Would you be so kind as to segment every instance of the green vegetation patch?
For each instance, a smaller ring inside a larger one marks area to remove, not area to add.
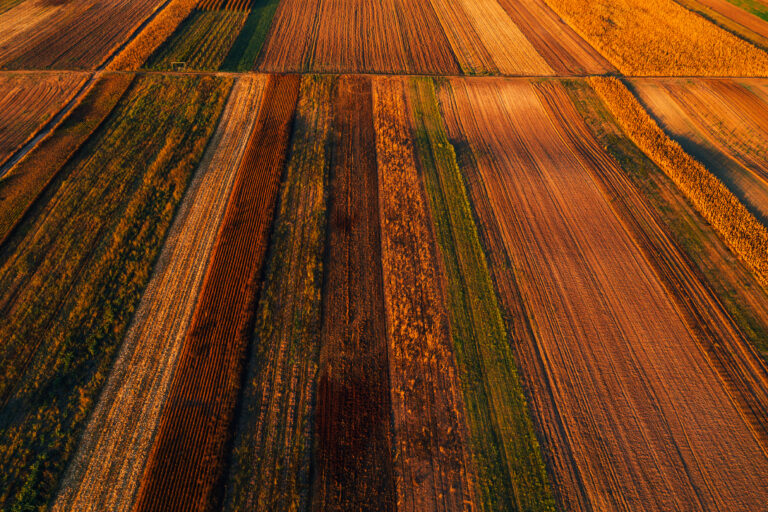
[[[742,332],[768,361],[768,327],[753,308],[754,302],[747,298],[748,293],[764,294],[754,277],[730,251],[722,246],[722,242],[714,231],[682,196],[678,188],[623,132],[612,115],[591,88],[582,80],[567,80],[564,84],[572,101],[601,146],[618,162],[645,199],[647,204],[658,216],[671,236],[697,270],[704,278]],[[712,254],[713,247],[721,247],[725,260],[716,261],[707,255]],[[731,272],[724,272],[719,265],[725,263],[730,267]]]
[[[183,21],[174,33],[148,60],[144,67],[156,70],[217,70],[227,55],[248,16],[246,11],[222,9],[213,10],[196,10],[187,18]]]
[[[464,396],[483,510],[555,510],[555,504],[548,481],[540,447],[537,440],[486,260],[480,242],[462,175],[439,112],[434,83],[431,79],[413,79],[410,90],[417,154],[435,228],[436,238],[446,275],[447,295],[452,337]]]
[[[741,8],[746,11],[751,13],[767,21],[768,21],[768,5],[764,1],[758,0],[727,0],[731,3]]]
[[[171,77],[145,76],[137,79],[106,122],[62,170],[54,186],[44,195],[0,250],[0,319],[0,442],[0,509],[16,511],[42,509],[54,496],[61,476],[73,452],[145,286],[167,230],[224,105],[232,81],[214,77]]]
[[[250,13],[239,35],[232,46],[229,53],[221,66],[221,70],[234,71],[245,71],[253,69],[263,45],[267,37],[270,26],[280,0],[253,0]]]

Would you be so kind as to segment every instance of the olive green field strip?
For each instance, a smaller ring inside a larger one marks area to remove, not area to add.
[[[319,352],[326,213],[326,192],[332,105],[333,78],[306,76],[302,80],[289,156],[280,193],[268,259],[257,310],[244,386],[232,451],[232,462],[227,481],[224,510],[306,510],[309,494],[315,388]]]
[[[0,75],[0,135],[0,167],[8,160],[12,154],[33,137],[40,128],[47,122],[74,96],[76,92],[87,80],[86,73],[74,73],[65,75],[33,74],[8,74]]]
[[[744,410],[743,397],[730,394],[734,388],[753,395],[765,405],[765,369],[738,337],[734,340],[717,337],[700,342],[675,297],[643,250],[633,231],[611,206],[595,173],[604,173],[612,162],[583,131],[573,140],[568,123],[581,123],[556,83],[542,89],[524,81],[453,80],[438,91],[450,141],[464,153],[459,156],[502,301],[511,321],[521,372],[527,382],[537,426],[543,432],[556,495],[562,508],[570,510],[679,510],[708,509],[751,510],[765,502],[768,489],[758,476],[768,468],[764,439]],[[734,342],[747,356],[734,355],[736,371],[759,378],[750,389],[740,389],[741,383],[726,382],[722,367],[702,345]],[[551,105],[559,104],[554,116]]]
[[[73,0],[64,2],[45,0],[27,0],[0,14],[0,67],[6,69],[29,69],[42,68],[65,69],[94,69],[103,63],[163,4],[162,0],[115,0],[107,2],[96,0]]]
[[[246,352],[252,333],[263,261],[267,247],[301,80],[296,76],[275,76],[268,79],[259,114],[240,165],[193,315],[184,340],[152,447],[150,451],[133,510],[206,510],[218,508],[235,410],[241,384]]]
[[[10,168],[9,172],[0,179],[0,247],[19,224],[38,198],[54,180],[57,174],[107,117],[132,82],[133,76],[126,74],[106,75],[95,83],[74,109],[67,115],[55,129],[17,163]]]
[[[472,214],[471,208],[453,147],[449,143],[440,113],[434,85],[431,79],[413,79],[410,86],[411,113],[420,171],[429,200],[430,209],[446,281],[448,310],[458,369],[462,384],[480,494],[477,510],[554,510],[554,502],[548,483],[542,455],[536,438],[510,344]]]
[[[0,509],[35,508],[48,504],[71,457],[141,295],[179,201],[215,127],[232,81],[211,77],[152,77],[139,77],[106,122],[55,177],[55,182],[41,197],[0,249],[0,286],[4,291],[0,304],[3,345],[0,349],[0,442]]]
[[[168,392],[182,343],[186,335],[213,246],[248,138],[259,111],[263,88],[268,78],[245,76],[236,80],[216,130],[180,205],[148,284],[134,315],[108,379],[60,488],[53,510],[97,511],[101,510],[128,511],[132,505]]]
[[[743,84],[733,81],[716,80],[708,81],[680,81],[668,80],[638,81],[631,82],[639,99],[665,130],[690,154],[700,161],[731,190],[734,194],[764,225],[768,225],[768,104],[759,96],[768,97],[768,88],[761,84]]]

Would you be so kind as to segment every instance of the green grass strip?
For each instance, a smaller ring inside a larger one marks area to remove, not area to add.
[[[247,71],[254,68],[262,47],[265,41],[274,15],[280,0],[253,0],[250,13],[239,35],[232,46],[230,51],[221,66],[221,70],[232,71]],[[291,42],[284,43],[291,44]]]
[[[765,3],[758,0],[727,0],[731,3],[741,8],[746,11],[751,13],[763,19],[764,20],[768,21],[768,4]]]
[[[454,148],[450,143],[439,110],[434,83],[431,79],[412,79],[410,88],[416,146],[424,183],[428,196],[439,249],[447,277],[447,295],[452,337],[463,390],[475,463],[478,471],[477,481],[483,510],[510,510],[531,511],[554,510],[555,506],[538,442],[536,437],[486,260],[483,252]]]

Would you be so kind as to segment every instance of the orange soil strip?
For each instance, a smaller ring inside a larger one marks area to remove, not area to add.
[[[0,27],[13,24],[14,17],[23,16],[25,29],[20,31],[14,29],[13,34],[0,36],[0,63],[3,67],[16,68],[28,68],[93,69],[103,62],[111,52],[115,49],[161,4],[161,0],[117,0],[106,2],[95,0],[73,0],[65,3],[60,7],[47,0],[30,0],[0,15]],[[28,8],[39,15],[36,19],[24,14]]]
[[[768,38],[768,22],[759,17],[740,8],[726,0],[695,0],[699,3],[715,11],[732,20],[753,32],[765,38]]]
[[[130,510],[161,415],[181,347],[186,335],[218,229],[221,223],[238,166],[248,140],[245,136],[254,125],[266,77],[243,77],[236,82],[218,127],[180,206],[164,246],[113,368],[53,506],[54,511],[123,511]]]
[[[500,4],[526,37],[552,68],[559,74],[600,74],[616,70],[610,63],[575,32],[541,0],[499,0]]]
[[[470,143],[477,167],[467,169],[470,188],[481,224],[499,231],[488,247],[495,262],[509,259],[515,274],[494,269],[504,304],[519,303],[510,312],[513,318],[529,322],[532,328],[518,339],[521,368],[529,381],[535,412],[548,442],[558,492],[563,508],[575,510],[686,510],[702,509],[758,510],[768,497],[762,476],[768,469],[768,456],[707,354],[703,352],[668,290],[594,180],[589,165],[599,165],[567,141],[567,130],[552,118],[529,83],[454,82],[440,94],[450,135],[456,140]]]
[[[86,73],[58,74],[35,73],[31,74],[0,74],[0,147],[0,166],[4,163],[12,154],[26,142],[71,99],[79,88],[84,84],[88,77]]]
[[[382,237],[382,258],[395,441],[395,469],[398,509],[405,511],[436,510],[470,510],[474,501],[470,457],[464,436],[466,423],[460,386],[454,360],[432,234],[424,196],[418,174],[409,126],[402,79],[379,79],[374,81],[374,119],[379,177],[379,197]]]
[[[371,82],[364,78],[342,77],[337,84],[333,125],[336,132],[331,173],[330,204],[321,353],[316,415],[316,474],[313,510],[396,510],[390,418],[392,414],[382,271],[376,148],[373,120]]]
[[[664,128],[690,152],[704,163],[712,173],[723,181],[734,193],[764,224],[768,225],[768,123],[768,106],[746,88],[729,81],[707,81],[640,80],[633,82],[641,100],[661,122]]]
[[[233,191],[205,278],[193,318],[183,345],[160,424],[147,464],[134,510],[205,510],[215,508],[225,462],[225,452],[241,380],[245,352],[251,335],[261,267],[265,252],[299,89],[299,76],[271,76],[264,94],[263,104],[236,178]]]
[[[483,44],[474,26],[468,22],[467,14],[460,3],[452,0],[430,0],[445,34],[448,40],[464,74],[498,73],[498,70],[489,51]]]

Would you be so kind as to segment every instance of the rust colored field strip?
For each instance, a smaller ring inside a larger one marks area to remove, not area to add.
[[[300,80],[298,76],[272,76],[264,94],[264,102],[240,167],[192,322],[180,356],[156,439],[151,451],[134,510],[206,510],[215,508],[226,457],[225,452],[241,380],[245,352],[250,338],[259,283],[258,279],[268,240],[270,226],[298,95]]]
[[[768,457],[752,419],[744,414],[744,401],[731,393],[743,383],[725,381],[723,369],[706,345],[722,343],[733,349],[721,332],[703,333],[713,338],[700,344],[702,333],[694,329],[632,233],[608,201],[587,166],[606,165],[569,141],[561,120],[551,117],[530,84],[522,82],[454,82],[440,94],[449,132],[458,147],[470,147],[468,183],[481,224],[497,234],[488,246],[503,302],[510,308],[510,317],[531,327],[516,330],[520,367],[528,382],[533,406],[550,451],[550,463],[562,507],[569,510],[719,510],[740,511],[759,510],[768,500],[768,489],[762,476],[768,471]],[[761,373],[752,356],[732,352],[736,373],[744,377]]]
[[[390,380],[388,360],[380,239],[378,184],[371,84],[368,78],[343,77],[338,81],[334,104],[334,134],[331,172],[330,205],[324,292],[322,339],[316,414],[316,478],[313,495],[313,510],[396,510],[392,453]]]
[[[104,390],[91,418],[53,506],[54,511],[128,511],[133,503],[169,389],[218,231],[232,188],[238,166],[257,115],[266,77],[242,77],[236,82],[216,131],[180,206],[151,279],[145,291]]]
[[[374,80],[374,119],[379,177],[379,197],[382,238],[382,261],[394,427],[395,471],[398,511],[442,510],[472,510],[474,505],[473,470],[468,446],[463,399],[454,358],[433,236],[426,201],[418,174],[405,100],[404,79],[388,78]]]

